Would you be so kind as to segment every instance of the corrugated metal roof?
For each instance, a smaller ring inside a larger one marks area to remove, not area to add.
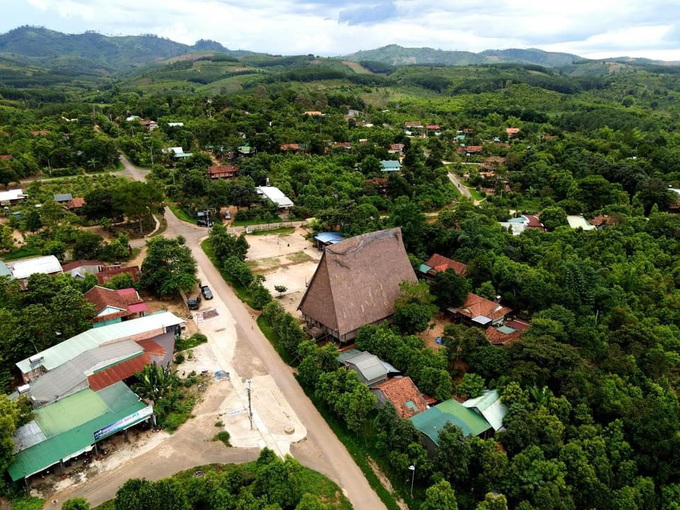
[[[34,419],[32,421],[24,425],[16,430],[14,436],[14,452],[15,454],[31,447],[41,442],[46,440],[46,437]]]
[[[43,256],[14,261],[8,264],[7,265],[15,279],[24,279],[36,273],[49,274],[58,273],[62,272],[62,268],[58,259],[54,255]]]
[[[81,425],[107,412],[108,408],[104,402],[95,392],[88,388],[70,396],[34,411],[35,421],[48,439],[56,436]]]
[[[0,261],[0,276],[11,276],[11,273],[9,269],[6,264],[2,261]]]
[[[255,188],[256,193],[263,195],[269,200],[281,208],[291,207],[294,205],[293,201],[284,194],[279,188],[271,186],[259,186]]]
[[[30,394],[35,403],[49,403],[64,397],[88,387],[88,376],[113,364],[121,362],[133,357],[137,357],[143,353],[143,347],[131,340],[111,344],[88,350],[40,377],[30,384]]]
[[[344,236],[338,233],[332,232],[321,232],[314,237],[314,239],[320,242],[325,243],[329,243],[327,242],[333,243],[338,242],[344,240]]]
[[[113,424],[147,407],[122,381],[97,393],[88,389],[49,406],[39,411],[45,423],[50,425],[52,431],[63,430],[60,434],[49,437],[44,441],[18,453],[8,471],[14,481],[41,471],[76,453],[84,450],[94,443],[94,432]],[[125,426],[131,426],[147,417],[133,420]],[[88,421],[83,421],[83,411],[86,411]],[[49,409],[53,407],[58,408],[59,412]],[[68,419],[67,415],[79,418]],[[72,428],[64,428],[71,424]],[[39,418],[35,420],[40,425]],[[85,394],[82,398],[79,393]]]
[[[496,389],[485,392],[482,396],[465,401],[462,405],[467,408],[474,409],[484,417],[485,419],[496,431],[502,428],[503,424],[503,419],[507,413],[507,407],[501,403],[500,396]]]
[[[110,367],[89,376],[88,383],[92,390],[97,391],[110,386],[118,382],[126,379],[143,370],[146,365],[151,362],[151,356],[146,353]]]
[[[91,329],[39,353],[44,358],[42,364],[48,372],[73,359],[81,353],[107,343],[114,342],[130,338],[159,329],[181,324],[185,321],[170,312],[160,312],[145,317]],[[29,359],[27,358],[15,364],[25,374],[31,370]]]
[[[149,310],[147,304],[142,302],[143,303],[137,303],[129,305],[128,306],[128,310],[132,313],[148,312]]]
[[[411,421],[418,430],[429,437],[438,446],[439,434],[447,423],[451,423],[461,428],[463,432],[464,436],[479,435],[491,428],[490,424],[481,416],[452,399],[446,401],[419,414],[411,418]]]

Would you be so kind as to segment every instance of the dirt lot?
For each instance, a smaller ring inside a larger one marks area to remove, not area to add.
[[[443,346],[436,343],[436,338],[443,336],[444,327],[452,323],[450,320],[446,319],[442,313],[437,313],[432,320],[435,326],[431,329],[417,335],[424,339],[427,346],[435,350],[440,350]]]
[[[314,247],[312,243],[303,237],[306,233],[305,229],[299,228],[294,233],[287,235],[249,235],[248,240],[250,247],[247,258],[248,264],[254,272],[264,275],[266,279],[264,284],[279,301],[287,311],[298,317],[297,307],[315,271],[322,253]],[[288,289],[281,295],[274,289],[278,285],[283,285]]]

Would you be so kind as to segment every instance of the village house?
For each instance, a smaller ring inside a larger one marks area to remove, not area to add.
[[[454,308],[448,308],[447,311],[452,314],[455,319],[468,325],[473,325],[485,328],[494,325],[501,325],[506,316],[512,312],[512,310],[503,306],[497,301],[492,301],[472,293],[468,293],[465,301],[462,306]]]
[[[610,226],[615,226],[619,224],[620,220],[614,216],[604,215],[599,215],[589,220],[589,224],[600,230]]]
[[[391,365],[372,354],[354,349],[350,349],[339,354],[337,359],[342,364],[349,369],[356,372],[361,382],[369,386],[373,386],[387,380],[392,375],[400,372]]]
[[[569,225],[572,229],[576,229],[580,228],[586,231],[595,230],[596,226],[591,224],[581,215],[567,215],[567,221]]]
[[[271,186],[259,186],[255,188],[256,193],[264,197],[277,206],[280,211],[284,211],[293,207],[294,205],[293,201],[286,196],[279,188]]]
[[[7,205],[16,205],[27,198],[27,195],[24,194],[22,189],[14,189],[0,192],[0,204]]]
[[[340,149],[351,150],[352,148],[350,142],[333,142],[331,148],[334,149]]]
[[[211,179],[232,179],[236,177],[240,166],[234,165],[214,165],[209,167],[208,172]]]
[[[34,274],[45,274],[50,275],[61,274],[63,270],[59,260],[53,255],[23,259],[9,262],[6,265],[14,279],[18,280],[23,288],[25,289],[30,276]]]
[[[58,203],[60,204],[64,204],[70,202],[73,198],[72,194],[68,193],[64,193],[62,194],[57,194],[53,195],[53,200]]]
[[[439,125],[433,124],[431,124],[426,126],[426,128],[428,132],[428,134],[432,134],[436,136],[440,136],[441,134],[441,129]]]
[[[407,419],[412,417],[427,410],[428,406],[423,396],[415,384],[410,377],[394,377],[383,382],[374,385],[371,389],[372,393],[377,396],[377,407],[382,407],[385,403],[390,402],[395,408],[400,418]]]
[[[86,203],[85,199],[81,197],[73,197],[70,201],[66,203],[65,208],[69,211],[77,213],[80,212],[83,207]]]
[[[154,130],[158,128],[158,123],[152,120],[142,120],[141,119],[140,124],[146,128],[148,132],[152,132]]]
[[[335,244],[344,240],[344,235],[334,232],[321,232],[314,236],[315,245],[318,250],[324,250],[328,246]]]
[[[523,331],[511,327],[505,324],[498,327],[490,327],[485,330],[485,335],[489,342],[493,345],[507,346],[511,345],[522,336]]]
[[[482,154],[483,150],[483,146],[467,146],[463,148],[463,152],[464,152],[466,156],[470,156],[480,154]]]
[[[405,146],[401,143],[396,143],[398,144],[391,144],[389,150],[388,148],[388,153],[391,154],[402,154]]]
[[[320,117],[325,115],[320,111],[305,111],[304,114],[305,116],[312,117]]]
[[[148,307],[140,297],[136,289],[132,288],[121,289],[115,290],[99,286],[95,286],[84,294],[84,298],[95,306],[97,316],[92,321],[95,327],[99,327],[120,322],[124,320],[135,318],[147,315],[150,311]]]
[[[304,152],[305,149],[303,145],[295,143],[291,143],[287,144],[284,144],[280,145],[280,151],[283,152],[292,152],[296,153],[300,152]]]
[[[424,263],[419,266],[419,272],[427,278],[434,278],[436,274],[451,269],[457,274],[461,276],[465,275],[467,268],[466,264],[456,261],[438,254],[434,254]]]
[[[515,136],[520,132],[520,128],[512,127],[510,127],[506,129],[506,133],[509,138],[511,138]]]
[[[101,271],[95,274],[97,278],[99,285],[105,285],[111,282],[112,278],[118,275],[125,274],[129,274],[135,282],[139,281],[139,274],[140,270],[138,266],[131,266],[127,267],[117,266],[102,266]]]
[[[401,165],[399,161],[393,160],[381,160],[381,171],[390,173],[393,172],[399,172],[401,169]]]
[[[104,262],[93,260],[77,260],[64,264],[62,267],[63,272],[69,274],[74,277],[84,278],[85,274],[95,274],[101,272],[104,266]]]
[[[545,227],[540,221],[538,217],[534,215],[522,215],[518,217],[509,219],[505,222],[499,222],[502,228],[506,229],[510,228],[512,234],[516,236],[519,235],[527,229],[536,229],[542,232],[546,231]]]
[[[401,230],[396,228],[361,235],[327,246],[298,308],[301,312],[306,323],[307,332],[314,338],[331,337],[343,343],[354,339],[359,329],[368,324],[374,324],[391,319],[394,313],[394,302],[401,293],[400,285],[402,281],[417,282],[416,277],[404,247]]]

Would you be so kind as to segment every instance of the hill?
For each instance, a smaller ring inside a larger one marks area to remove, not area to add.
[[[80,34],[66,34],[40,27],[23,26],[0,35],[0,54],[10,55],[14,59],[50,67],[56,60],[71,57],[85,60],[91,63],[91,67],[99,66],[107,68],[122,69],[198,51],[213,51],[232,56],[240,56],[249,52],[243,51],[233,51],[223,47],[220,43],[208,40],[201,40],[192,46],[173,41],[153,35],[129,36],[107,36],[93,32],[87,32]]]
[[[562,53],[548,52],[534,48],[528,49],[487,50],[480,53],[465,51],[447,51],[425,47],[419,48],[408,48],[394,44],[371,50],[364,50],[345,56],[346,60],[380,62],[392,65],[432,64],[458,66],[499,63],[511,63],[534,64],[549,67],[562,67],[584,59],[577,55]]]

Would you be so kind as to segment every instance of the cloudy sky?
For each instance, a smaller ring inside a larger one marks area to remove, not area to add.
[[[674,0],[459,0],[126,0],[0,0],[0,33],[24,24],[37,25],[69,33],[94,30],[107,35],[152,33],[188,44],[202,38],[217,40],[230,49],[245,49],[280,54],[302,54],[337,55],[394,43],[406,46],[427,46],[442,49],[480,51],[486,49],[518,47],[535,47],[551,51],[564,51],[594,58],[610,56],[640,56],[668,60],[680,60],[680,0]]]

